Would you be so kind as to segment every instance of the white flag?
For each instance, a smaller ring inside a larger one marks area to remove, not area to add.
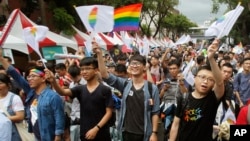
[[[228,12],[213,23],[212,24],[205,32],[205,36],[216,36],[217,38],[221,38],[228,35],[236,21],[244,9],[244,7],[240,6],[240,3],[235,9]]]
[[[90,32],[94,31],[98,33],[101,32],[110,32],[113,30],[114,22],[114,7],[101,5],[92,5],[90,6],[80,6],[75,8],[81,20],[85,26],[88,31]]]
[[[42,60],[42,56],[39,49],[39,42],[43,40],[45,39],[43,38],[45,38],[48,31],[48,27],[44,26],[35,26],[31,27],[27,27],[23,29],[23,35],[24,39],[29,46],[39,55]]]
[[[177,40],[175,44],[178,45],[187,43],[192,40],[191,39],[190,35],[184,35],[186,34],[183,35]]]

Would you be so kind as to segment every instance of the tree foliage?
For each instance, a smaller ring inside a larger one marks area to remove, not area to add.
[[[154,38],[159,32],[163,32],[163,28],[162,26],[164,22],[164,18],[168,16],[167,15],[171,14],[174,10],[174,5],[175,7],[178,3],[178,0],[153,0],[155,1],[149,0],[144,0],[143,3],[142,15],[141,16],[142,21],[144,21],[147,26],[147,28],[146,32],[148,33],[149,29],[150,31],[152,27],[155,27],[155,31],[153,36]],[[165,33],[160,33],[163,34]]]
[[[56,26],[56,29],[60,32],[61,30],[64,34],[69,35],[73,35],[75,33],[73,29],[72,31],[71,24],[72,26],[75,22],[73,17],[67,13],[67,11],[63,8],[55,8],[53,11],[54,15],[53,13],[53,21]]]
[[[237,44],[242,41],[243,45],[250,44],[250,8],[250,1],[248,0],[241,0],[241,4],[244,8],[244,10],[238,19],[229,35],[231,37],[235,39],[235,44]],[[237,6],[239,1],[237,0],[213,0],[213,7],[212,12],[217,13],[219,9],[221,4],[223,4],[227,5],[228,9],[228,11],[233,9]]]
[[[176,36],[181,36],[183,34],[188,32],[190,27],[193,27],[198,26],[196,24],[192,22],[185,16],[181,14],[171,14],[164,18],[164,19],[163,27],[166,29],[167,33],[171,33],[172,37],[173,40]],[[171,34],[167,35],[170,36],[170,35]]]
[[[59,30],[63,31],[67,35],[73,34],[73,30],[70,25],[73,24],[82,30],[84,30],[84,26],[75,10],[73,6],[92,5],[108,5],[113,6],[116,8],[131,4],[142,2],[143,3],[143,7],[141,16],[140,27],[142,34],[149,36],[153,36],[154,37],[160,34],[162,35],[166,35],[165,31],[174,31],[167,27],[171,24],[166,22],[170,21],[174,19],[167,20],[168,17],[176,17],[171,13],[176,13],[176,10],[174,8],[179,2],[179,0],[93,0],[89,1],[85,0],[44,0],[49,7],[50,12],[53,13],[53,20],[55,28],[59,31]],[[185,32],[189,24],[190,24],[185,16],[181,15],[180,18],[179,23],[173,24],[171,25],[176,32]],[[28,4],[32,0],[23,0]],[[29,14],[32,9],[28,10]],[[26,9],[30,9],[27,6]]]

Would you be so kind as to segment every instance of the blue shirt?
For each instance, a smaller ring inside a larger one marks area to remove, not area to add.
[[[151,97],[148,90],[148,84],[146,80],[144,83],[143,92],[144,90],[144,125],[144,141],[148,141],[152,133],[152,115],[159,114],[160,108],[159,104],[160,104],[159,92],[157,87],[156,85],[152,85],[152,98],[154,105],[153,103],[152,109],[149,102],[149,99],[151,99]],[[104,79],[104,80],[106,83],[124,93],[123,94],[121,101],[121,108],[118,126],[118,130],[121,131],[123,131],[123,127],[126,110],[126,100],[132,87],[132,82],[126,79],[118,77],[110,73],[108,79]],[[127,80],[128,82],[128,83],[126,82]]]
[[[39,128],[41,139],[43,141],[50,141],[54,140],[55,136],[56,135],[60,135],[64,133],[64,121],[65,123],[64,116],[64,111],[63,102],[59,95],[47,86],[41,93],[38,99],[38,107],[37,105],[38,119]],[[27,95],[26,97],[25,104],[25,109],[26,117],[28,121],[29,132],[32,132],[31,116],[30,107],[31,103],[33,99],[36,95],[35,90],[31,88],[26,80],[17,72],[13,66],[11,66],[7,69],[7,73],[17,82]]]
[[[250,74],[246,74],[243,72],[238,74],[237,74],[234,79],[233,85],[234,89],[234,91],[238,91],[240,95],[241,101],[242,101],[244,105],[246,105],[248,100],[250,100]],[[237,100],[236,102],[238,102]]]

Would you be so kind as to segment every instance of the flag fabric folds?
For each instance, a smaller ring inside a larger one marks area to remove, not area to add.
[[[81,20],[89,32],[110,32],[113,30],[114,22],[114,7],[110,6],[98,5],[93,5],[89,6],[83,6],[75,7],[76,10]]]
[[[221,38],[228,35],[236,21],[244,9],[239,3],[235,9],[228,12],[213,23],[212,24],[205,32],[205,36],[215,36],[220,39]]]
[[[122,7],[115,9],[114,14],[114,31],[126,31],[137,30],[139,29],[140,13],[141,15],[142,4],[140,3],[136,4],[134,4]]]
[[[48,27],[44,26],[34,26],[30,27],[27,27],[23,29],[23,35],[24,39],[29,46],[38,54],[41,59],[42,59],[42,56],[39,49],[39,42],[44,40],[46,37],[46,35],[48,31]]]

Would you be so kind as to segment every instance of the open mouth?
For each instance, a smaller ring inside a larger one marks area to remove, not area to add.
[[[207,85],[203,84],[201,85],[202,89],[207,89],[209,87]]]

